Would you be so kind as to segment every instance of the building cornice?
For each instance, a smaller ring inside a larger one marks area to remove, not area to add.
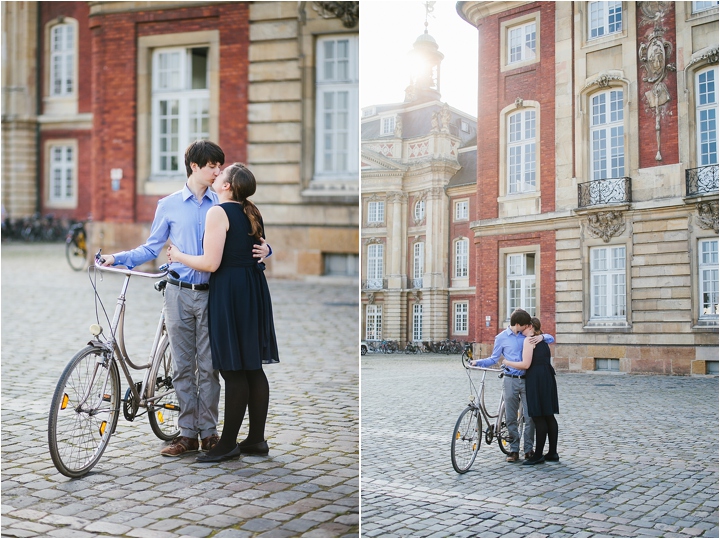
[[[457,3],[456,11],[461,18],[470,24],[476,27],[482,19],[507,11],[532,2],[518,1],[490,1],[478,2],[462,1]]]
[[[227,1],[216,1],[212,2],[202,1],[169,1],[165,2],[149,1],[90,1],[88,3],[90,8],[89,17],[125,12],[154,11],[175,9],[193,7],[204,7],[212,5],[231,3]]]

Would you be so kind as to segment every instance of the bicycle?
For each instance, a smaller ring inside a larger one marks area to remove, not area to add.
[[[485,381],[487,372],[498,372],[501,379],[504,375],[504,369],[499,369],[476,367],[469,364],[472,359],[472,344],[468,344],[462,356],[462,362],[468,376],[472,392],[469,403],[459,416],[454,429],[451,445],[451,463],[457,473],[466,473],[471,467],[476,457],[483,439],[488,446],[496,438],[501,451],[505,454],[509,454],[511,440],[505,419],[505,410],[504,387],[502,391],[496,414],[488,412],[485,402]],[[518,432],[523,433],[524,417],[521,403],[518,410]],[[482,376],[478,388],[472,378],[472,371],[482,371]],[[484,423],[488,428],[483,430]]]
[[[125,419],[131,422],[137,417],[139,408],[146,409],[150,426],[157,437],[165,441],[173,440],[180,432],[177,421],[180,410],[172,381],[173,369],[168,336],[162,310],[147,364],[135,365],[127,355],[124,338],[125,297],[131,276],[151,278],[163,278],[167,275],[177,276],[165,263],[158,273],[148,273],[127,269],[102,266],[103,261],[98,250],[94,265],[87,269],[125,275],[112,320],[108,317],[98,293],[96,282],[90,277],[95,294],[97,323],[89,327],[94,338],[70,360],[59,379],[53,397],[48,420],[48,442],[52,461],[59,472],[68,477],[81,477],[90,471],[100,459],[109,442],[111,435],[115,432],[121,407]],[[109,335],[105,336],[96,307],[99,302],[109,326]],[[135,383],[130,374],[129,367],[135,370],[146,369],[143,381]],[[121,369],[129,385],[123,399],[120,399],[120,373]],[[167,281],[161,280],[155,284],[155,289],[163,293]]]
[[[66,237],[66,257],[68,262],[73,270],[79,271],[87,267],[87,234],[83,222],[79,222],[71,226]]]

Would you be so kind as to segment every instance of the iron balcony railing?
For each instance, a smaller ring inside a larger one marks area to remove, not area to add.
[[[381,290],[387,288],[387,280],[383,279],[368,279],[362,282],[362,290]]]
[[[714,164],[692,169],[686,169],[685,173],[686,177],[686,196],[695,196],[718,191],[718,164]]]
[[[584,183],[578,185],[578,207],[584,207],[616,203],[629,203],[632,201],[631,192],[631,178],[626,177],[620,178],[611,178],[591,181]]]

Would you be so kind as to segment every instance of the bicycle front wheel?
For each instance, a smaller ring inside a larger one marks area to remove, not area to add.
[[[498,418],[499,427],[497,430],[497,438],[499,446],[502,452],[507,455],[510,454],[511,439],[505,417],[505,404],[503,403],[500,408]],[[517,425],[518,429],[518,435],[522,437],[524,428],[524,413],[522,403],[520,403],[518,409]]]
[[[165,441],[170,441],[180,434],[178,419],[180,409],[173,383],[173,366],[168,337],[166,333],[160,341],[153,365],[147,392],[148,406],[148,420],[153,431],[158,438]]]
[[[76,237],[66,243],[66,257],[69,264],[74,271],[79,271],[87,267],[87,250],[85,246],[85,238],[83,233],[81,232]]]
[[[468,471],[472,465],[480,448],[481,420],[477,409],[469,405],[461,414],[456,423],[451,444],[451,459],[453,467],[457,473],[464,473]]]
[[[120,405],[120,379],[116,363],[103,348],[91,345],[79,351],[67,365],[58,382],[52,401],[48,423],[48,440],[51,457],[55,466],[59,472],[68,477],[79,477],[85,475],[100,459],[117,424]]]

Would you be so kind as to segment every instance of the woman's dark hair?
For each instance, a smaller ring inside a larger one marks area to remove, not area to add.
[[[533,328],[534,332],[535,335],[539,335],[542,334],[541,329],[541,323],[539,319],[535,317],[531,317],[531,324]]]
[[[192,174],[191,163],[196,163],[201,169],[209,163],[220,165],[224,165],[225,156],[223,150],[215,143],[205,140],[197,140],[189,145],[185,153],[185,165],[188,178]]]
[[[230,185],[233,200],[242,203],[244,212],[250,221],[251,227],[251,233],[249,234],[259,241],[263,235],[262,218],[259,209],[247,198],[254,194],[256,190],[256,181],[254,175],[244,164],[235,162],[226,169],[227,180]]]

